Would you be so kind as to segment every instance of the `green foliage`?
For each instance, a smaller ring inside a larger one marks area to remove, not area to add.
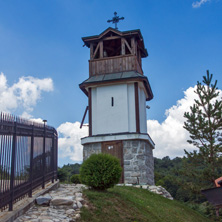
[[[188,152],[185,149],[185,153],[189,161],[185,163],[184,168],[185,176],[192,179],[186,185],[191,187],[192,190],[200,190],[200,188],[208,188],[214,186],[214,181],[217,177],[222,176],[217,172],[221,171],[220,164],[222,160],[222,145],[221,141],[222,131],[222,100],[219,96],[219,92],[216,87],[217,81],[212,84],[212,80],[213,74],[210,75],[207,69],[207,76],[203,76],[203,85],[199,82],[197,82],[197,88],[195,92],[198,96],[198,97],[192,107],[190,107],[190,112],[185,112],[184,117],[186,118],[186,122],[184,123],[184,127],[190,134],[190,140],[187,141],[192,144],[198,148],[198,151]]]
[[[119,160],[115,157],[108,154],[104,154],[100,153],[101,154],[92,154],[88,159],[84,161],[80,169],[80,178],[82,183],[92,187],[94,189],[100,190],[104,190],[113,186],[118,183],[120,178],[122,169],[120,165]]]
[[[159,185],[165,188],[175,199],[186,202],[190,200],[190,192],[187,192],[183,187],[183,177],[181,176],[181,172],[183,159],[178,157],[175,158],[171,160],[168,156],[165,157],[161,159],[155,158],[154,159],[155,179],[156,186],[157,185]]]
[[[198,170],[203,170],[200,166],[196,169],[191,169],[190,164],[191,160],[185,157],[181,158],[177,157],[171,160],[168,156],[161,159],[155,158],[154,157],[155,180],[156,185],[160,185],[164,187],[168,191],[169,191],[174,198],[175,199],[186,203],[188,206],[202,214],[216,221],[215,214],[215,210],[212,205],[207,202],[205,197],[200,193],[201,189],[199,183],[199,177],[192,177],[187,175],[193,173],[195,170],[198,175]],[[218,172],[218,174],[222,175],[221,168]],[[222,162],[220,162],[220,167],[222,164]]]
[[[58,168],[57,174],[58,178],[60,181],[61,182],[65,182],[67,179],[67,175],[68,175],[66,171],[64,169],[60,168]]]
[[[75,174],[70,177],[70,181],[75,184],[80,184],[81,183],[80,180],[80,175],[79,174]]]
[[[61,182],[69,183],[71,182],[70,180],[72,175],[75,174],[79,174],[79,170],[81,165],[77,163],[73,164],[69,164],[65,165],[61,168],[58,169],[58,178],[59,178]]]

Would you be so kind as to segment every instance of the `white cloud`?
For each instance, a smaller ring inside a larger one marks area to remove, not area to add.
[[[32,112],[34,107],[39,99],[41,98],[41,94],[44,90],[46,92],[53,91],[53,80],[50,78],[39,79],[31,76],[19,78],[18,82],[14,83],[12,86],[8,86],[6,77],[2,72],[0,75],[0,111],[9,112],[16,110],[18,108],[22,108],[24,111],[22,115],[23,117],[27,117],[29,118],[31,117],[30,112]]]
[[[183,127],[185,119],[183,116],[185,111],[190,111],[190,107],[194,103],[194,99],[197,99],[197,94],[193,93],[195,88],[191,87],[184,92],[184,98],[178,100],[176,105],[173,106],[165,112],[166,118],[161,124],[156,120],[148,120],[147,122],[148,132],[156,145],[154,152],[155,157],[161,158],[165,156],[169,156],[172,158],[179,156],[181,157],[184,156],[184,149],[191,151],[197,148],[187,143],[188,138],[189,140],[189,134]],[[222,91],[219,89],[220,94],[219,97],[222,97]]]
[[[204,3],[211,1],[209,0],[201,0],[199,1],[193,2],[192,5],[193,8],[198,8],[202,6],[200,5],[206,4]]]
[[[57,128],[57,129],[59,136],[58,142],[59,152],[59,158],[64,158],[68,157],[69,158],[73,161],[82,161],[83,157],[83,148],[81,144],[81,138],[87,136],[88,134],[88,127],[84,126],[80,130],[80,123],[78,122],[73,123],[67,122],[62,124]]]

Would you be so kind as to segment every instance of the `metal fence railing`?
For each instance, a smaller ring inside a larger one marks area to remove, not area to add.
[[[2,210],[8,207],[10,211],[13,209],[13,203],[27,196],[32,197],[33,190],[41,186],[44,188],[46,182],[57,180],[57,149],[58,139],[57,132],[54,128],[49,126],[44,123],[38,123],[27,120],[8,114],[1,113],[0,118],[0,209]]]

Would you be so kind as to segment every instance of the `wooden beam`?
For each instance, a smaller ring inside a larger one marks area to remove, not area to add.
[[[131,40],[131,44],[132,54],[135,55],[136,54],[135,51],[136,51],[135,48],[135,37],[132,37]]]
[[[137,55],[137,41],[135,41],[135,55]]]
[[[96,48],[93,54],[93,59],[94,59],[97,52],[99,48],[100,44],[98,43]]]
[[[121,38],[121,54],[124,55],[125,55],[125,39],[123,38]]]
[[[95,44],[91,43],[90,44],[90,59],[93,59],[93,45]]]
[[[101,41],[99,42],[100,46],[100,58],[103,58],[103,41]]]
[[[89,117],[89,136],[92,136],[92,103],[91,92],[91,88],[89,88],[88,91],[88,103]]]
[[[85,110],[84,115],[80,126],[80,130],[82,127],[85,119],[86,113],[87,115],[88,107],[90,106],[87,106]]]
[[[135,109],[136,125],[136,133],[140,133],[140,125],[139,110],[139,96],[138,92],[139,88],[138,86],[138,82],[136,82],[134,83],[135,99]]]
[[[109,40],[113,40],[121,38],[120,36],[111,36],[109,37],[103,38],[103,41]]]
[[[127,41],[124,39],[125,41],[125,43],[131,54],[133,54],[132,50]]]

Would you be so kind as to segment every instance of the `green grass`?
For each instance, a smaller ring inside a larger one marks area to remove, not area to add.
[[[146,190],[130,187],[115,187],[105,192],[101,192],[89,190],[85,190],[84,193],[89,202],[89,208],[84,208],[86,207],[81,208],[81,220],[79,221],[86,222],[123,222],[127,221],[138,222],[147,222],[145,221],[154,222],[210,222],[210,220],[204,217],[197,212],[193,210],[181,203],[177,201],[173,200],[169,200],[156,194],[154,194]]]

